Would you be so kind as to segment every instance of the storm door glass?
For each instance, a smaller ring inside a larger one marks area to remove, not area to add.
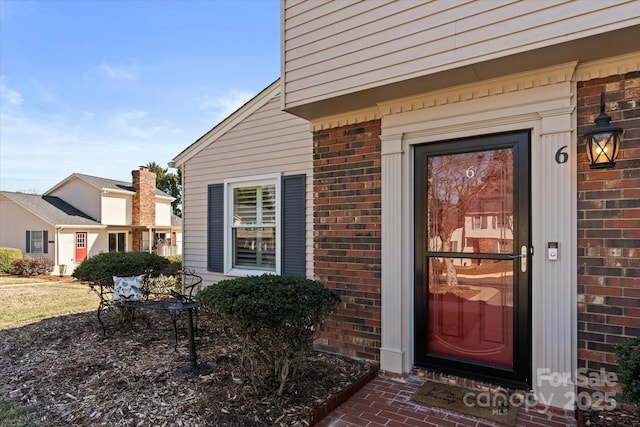
[[[426,190],[427,272],[428,292],[427,347],[430,354],[508,367],[513,366],[514,294],[514,259],[494,256],[514,253],[513,152],[511,148],[491,150],[429,156],[426,160],[427,186]]]

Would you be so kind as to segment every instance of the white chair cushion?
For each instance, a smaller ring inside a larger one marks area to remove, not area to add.
[[[142,297],[142,284],[144,275],[137,276],[133,276],[125,277],[113,276],[114,290],[111,301],[140,301]]]

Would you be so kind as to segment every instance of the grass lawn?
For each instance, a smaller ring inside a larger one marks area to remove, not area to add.
[[[96,309],[99,301],[97,296],[87,285],[65,279],[34,277],[21,277],[0,275],[0,330],[16,327],[48,318]],[[6,390],[0,389],[0,427],[23,427],[33,426],[35,415],[17,403],[5,399]]]
[[[44,278],[36,276],[28,278],[2,275],[0,279],[0,330],[19,326],[47,318],[98,309],[99,299],[87,285],[75,281],[71,281],[67,278],[59,280],[50,277]]]
[[[27,427],[36,426],[33,422],[36,416],[27,409],[13,402],[4,399],[4,392],[0,387],[0,427]]]

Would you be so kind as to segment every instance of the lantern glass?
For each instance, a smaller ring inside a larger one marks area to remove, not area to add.
[[[616,163],[613,161],[617,158],[619,147],[619,134],[616,132],[603,132],[590,135],[587,142],[587,154],[592,168],[609,167],[613,166]]]

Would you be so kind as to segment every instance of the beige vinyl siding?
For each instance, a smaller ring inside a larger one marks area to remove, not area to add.
[[[91,185],[75,177],[58,187],[52,192],[47,194],[58,197],[98,221],[102,223],[101,200],[101,196],[100,191]]]
[[[155,205],[155,226],[171,226],[171,212],[172,214],[171,202],[163,200],[160,201],[156,200]]]
[[[183,224],[184,242],[183,253],[184,267],[193,268],[202,276],[206,285],[229,277],[207,271],[207,195],[209,184],[222,183],[225,179],[275,173],[280,173],[284,175],[306,174],[307,199],[306,266],[307,276],[312,275],[312,137],[309,122],[280,110],[281,101],[279,95],[275,97],[216,140],[210,142],[182,165],[184,185],[183,203],[184,207]]]
[[[132,197],[128,195],[116,194],[101,194],[101,223],[109,225],[132,225]],[[93,191],[97,193],[97,189]]]
[[[321,100],[399,81],[414,78],[577,39],[634,25],[640,24],[640,8],[637,2],[620,0],[528,1],[362,1],[295,1],[285,0],[283,14],[283,77],[286,108]]]
[[[25,240],[25,231],[30,230],[47,230],[49,234],[49,241],[53,240],[55,230],[53,226],[8,198],[0,196],[0,247],[19,248],[23,253],[26,251]],[[44,243],[48,245],[48,253],[44,253],[30,256],[45,257],[54,260],[54,245]]]

